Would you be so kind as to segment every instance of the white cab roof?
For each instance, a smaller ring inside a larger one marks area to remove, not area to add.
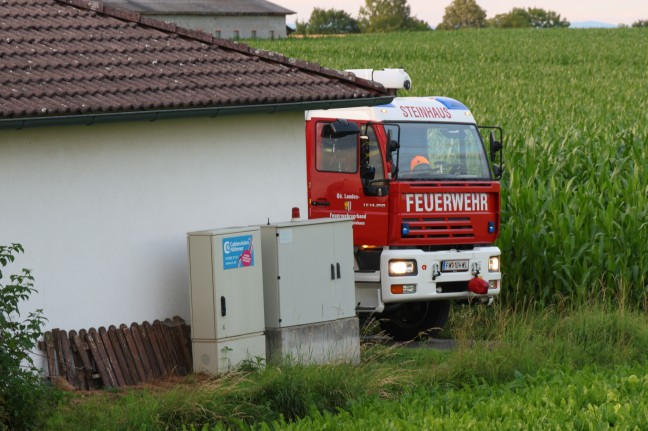
[[[369,107],[359,107],[323,110],[306,111],[306,120],[317,118],[325,118],[329,119],[342,118],[350,120],[362,120],[378,122],[438,122],[461,123],[475,123],[474,117],[468,108],[460,102],[452,98],[436,97],[398,97],[388,104]]]

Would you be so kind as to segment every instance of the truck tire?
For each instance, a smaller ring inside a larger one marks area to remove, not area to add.
[[[381,328],[391,337],[399,341],[407,341],[415,339],[420,335],[429,335],[433,332],[442,329],[447,321],[451,304],[449,300],[441,300],[437,301],[415,302],[400,304],[390,312],[382,316],[380,323]]]

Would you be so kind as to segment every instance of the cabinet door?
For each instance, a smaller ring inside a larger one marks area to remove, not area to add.
[[[333,223],[334,227],[334,243],[335,253],[334,257],[336,268],[335,292],[330,309],[331,313],[331,320],[355,316],[355,309],[356,303],[355,290],[353,244],[352,229],[352,222],[339,222]],[[339,266],[339,272],[336,270]]]
[[[216,338],[233,337],[262,331],[265,329],[260,231],[253,232],[245,232],[229,235],[220,235],[212,237],[212,250],[214,274],[214,308],[216,312]],[[245,252],[246,264],[235,265],[231,263],[233,253],[235,258]]]
[[[279,228],[277,240],[281,322],[281,327],[306,324],[334,319],[331,309],[336,295],[335,287],[336,273],[334,254],[334,242],[333,225],[328,223]]]

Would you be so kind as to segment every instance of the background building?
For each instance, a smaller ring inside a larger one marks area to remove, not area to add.
[[[135,11],[152,18],[176,24],[181,27],[207,32],[215,37],[227,39],[252,38],[267,39],[286,38],[286,15],[294,14],[295,12],[264,0],[116,0],[107,0],[105,4]]]

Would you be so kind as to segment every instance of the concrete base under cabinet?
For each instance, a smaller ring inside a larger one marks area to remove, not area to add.
[[[305,364],[321,364],[345,362],[350,363],[358,363],[360,358],[359,322],[357,317],[346,318],[323,322],[279,328],[266,328],[266,347],[268,363],[275,363],[287,362]]]

